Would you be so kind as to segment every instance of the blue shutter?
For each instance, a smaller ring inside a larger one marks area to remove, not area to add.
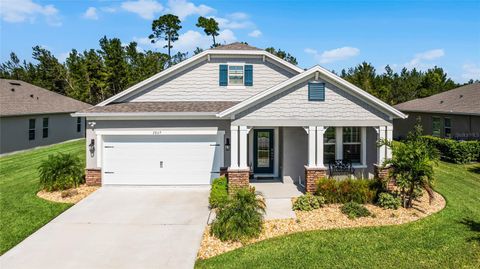
[[[219,68],[219,85],[222,86],[227,86],[228,84],[228,65],[221,64]]]
[[[245,82],[245,86],[253,86],[253,65],[245,65],[244,68]]]
[[[324,101],[325,99],[325,83],[313,82],[309,82],[308,85],[308,97],[309,101]]]

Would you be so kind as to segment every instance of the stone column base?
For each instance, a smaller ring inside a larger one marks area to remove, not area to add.
[[[250,169],[246,168],[247,169],[241,169],[237,168],[233,169],[232,168],[228,168],[227,173],[228,185],[228,189],[229,193],[231,193],[237,189],[250,186],[249,185],[249,181]]]
[[[305,191],[308,193],[314,193],[317,189],[316,181],[321,178],[325,178],[327,175],[327,168],[321,167],[313,167],[305,166]]]
[[[390,177],[389,173],[393,168],[392,166],[388,166],[384,167],[383,166],[378,164],[374,164],[374,174],[375,178],[379,179],[382,183],[385,183],[385,186],[387,190],[391,191],[395,189],[396,185],[396,180],[392,177]]]
[[[85,177],[86,185],[91,186],[100,186],[102,185],[101,174],[101,169],[95,168],[89,168],[85,169]]]

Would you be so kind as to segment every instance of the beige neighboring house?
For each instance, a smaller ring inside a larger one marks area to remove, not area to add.
[[[207,185],[222,173],[226,173],[231,186],[247,186],[250,180],[272,180],[302,182],[308,191],[314,191],[315,185],[314,180],[329,173],[329,163],[337,159],[351,163],[358,176],[372,176],[375,165],[391,156],[391,151],[384,146],[377,147],[376,140],[381,139],[392,139],[393,119],[407,117],[399,111],[320,66],[304,69],[287,62],[264,50],[239,43],[235,43],[207,50],[169,68],[131,87],[95,106],[78,112],[73,115],[87,118],[87,151],[87,184],[121,185]]]
[[[26,149],[53,144],[65,141],[85,137],[85,125],[84,118],[75,118],[70,115],[73,112],[90,107],[90,105],[19,80],[0,79],[0,154],[4,154]]]
[[[480,83],[474,83],[424,98],[417,99],[396,105],[395,108],[409,115],[407,119],[394,119],[394,138],[400,139],[405,138],[412,129],[418,119],[420,120],[424,134],[438,137],[465,140],[480,139]]]

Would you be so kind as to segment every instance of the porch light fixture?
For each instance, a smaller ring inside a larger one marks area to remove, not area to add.
[[[89,145],[89,150],[91,158],[92,157],[94,157],[95,149],[95,140],[93,139],[91,139],[91,141]]]
[[[225,146],[226,151],[229,151],[230,149],[230,140],[231,139],[227,138],[226,137]]]

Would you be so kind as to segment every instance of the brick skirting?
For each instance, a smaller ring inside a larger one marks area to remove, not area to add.
[[[386,186],[387,190],[394,190],[396,186],[396,181],[393,177],[389,177],[389,175],[390,171],[394,168],[392,166],[388,166],[384,167],[380,165],[375,164],[374,167],[374,176],[382,182],[386,183]]]
[[[229,192],[231,192],[237,189],[244,187],[248,187],[249,185],[249,180],[250,170],[248,169],[230,169],[230,167],[227,171],[228,187]]]
[[[308,193],[313,193],[315,192],[317,188],[316,181],[321,178],[327,176],[327,168],[313,167],[311,167],[305,166],[305,191]]]
[[[101,174],[101,169],[87,169],[89,168],[85,169],[85,177],[86,185],[91,186],[100,186],[102,185]]]

